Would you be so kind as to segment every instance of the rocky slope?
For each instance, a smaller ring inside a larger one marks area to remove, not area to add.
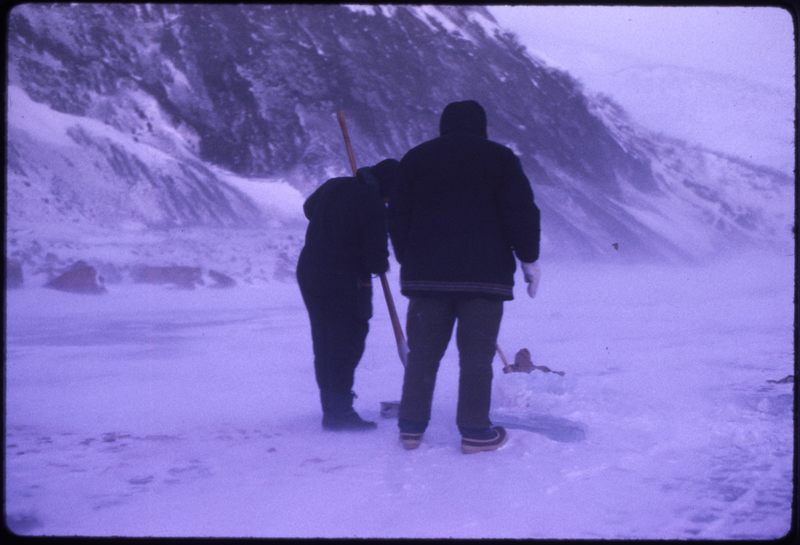
[[[144,4],[28,4],[15,7],[9,18],[7,185],[8,253],[32,267],[49,253],[65,262],[65,244],[80,245],[80,253],[97,252],[94,240],[123,248],[128,236],[148,246],[155,261],[213,261],[213,249],[178,257],[152,247],[152,240],[188,241],[187,229],[224,230],[268,239],[291,259],[302,233],[301,197],[330,176],[348,172],[334,111],[345,110],[360,165],[402,155],[411,146],[436,135],[440,110],[450,101],[473,97],[487,107],[490,137],[513,148],[521,157],[543,212],[544,257],[695,258],[722,251],[764,246],[788,252],[792,245],[793,181],[778,172],[643,130],[607,97],[591,94],[568,74],[545,65],[499,27],[486,9],[454,6],[196,5]],[[125,250],[107,259],[132,263],[138,260]]]

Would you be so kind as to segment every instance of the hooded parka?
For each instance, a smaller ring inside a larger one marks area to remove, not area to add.
[[[310,318],[316,380],[319,387],[324,418],[340,418],[339,424],[363,424],[352,410],[354,374],[364,350],[369,320],[372,314],[372,275],[386,272],[388,268],[388,251],[386,217],[384,199],[394,182],[397,161],[387,160],[375,166],[359,170],[357,177],[331,178],[314,191],[304,204],[304,213],[309,220],[304,245],[297,263],[297,281]]]
[[[400,161],[401,181],[390,204],[389,213],[389,229],[396,257],[401,266],[401,292],[407,296],[441,293],[456,293],[491,296],[505,300],[513,299],[515,256],[522,262],[533,262],[539,258],[540,215],[528,180],[517,157],[510,149],[487,138],[486,113],[475,100],[450,103],[441,114],[440,136],[411,149]]]

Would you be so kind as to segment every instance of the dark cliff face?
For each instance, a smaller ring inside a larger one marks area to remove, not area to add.
[[[452,100],[475,99],[487,109],[489,138],[511,146],[521,158],[543,209],[543,220],[554,244],[590,254],[621,240],[641,254],[681,254],[682,250],[629,213],[620,203],[670,193],[670,182],[660,173],[661,151],[680,145],[654,142],[634,130],[622,131],[613,123],[627,123],[618,108],[586,94],[579,83],[566,73],[551,68],[527,54],[514,37],[498,28],[485,8],[397,6],[349,8],[333,5],[303,5],[31,4],[14,8],[9,19],[9,84],[22,88],[31,98],[61,112],[90,117],[134,134],[158,132],[159,122],[188,135],[195,157],[242,175],[286,179],[306,193],[330,175],[347,173],[347,162],[334,112],[345,110],[359,164],[370,164],[388,156],[398,158],[409,148],[436,135],[440,110]],[[162,115],[157,119],[123,99],[133,93],[153,99]],[[690,204],[687,215],[697,216]]]
[[[651,184],[645,164],[621,152],[602,125],[588,111],[585,97],[571,77],[530,60],[510,35],[489,36],[479,24],[462,16],[459,21],[470,38],[458,38],[442,29],[438,32],[408,9],[399,7],[391,18],[351,11],[339,6],[301,5],[174,5],[61,5],[28,5],[11,12],[9,39],[17,80],[35,100],[46,102],[58,110],[86,116],[95,95],[111,96],[126,87],[137,87],[153,96],[176,123],[186,124],[198,133],[200,158],[247,175],[273,175],[306,163],[313,165],[341,154],[337,126],[323,127],[337,108],[347,111],[365,163],[385,155],[396,155],[435,134],[440,110],[450,101],[471,97],[485,105],[489,114],[491,138],[514,144],[541,184],[550,180],[538,161],[552,163],[614,189],[616,181],[607,164],[624,165],[642,185]],[[188,90],[175,81],[174,68],[186,75]],[[57,58],[62,66],[56,70],[43,57]]]

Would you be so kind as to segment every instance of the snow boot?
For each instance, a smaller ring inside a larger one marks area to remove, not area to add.
[[[400,432],[400,441],[404,449],[409,450],[417,449],[420,445],[423,433],[416,433]]]
[[[329,412],[323,414],[322,425],[323,429],[330,431],[364,431],[376,429],[377,425],[375,422],[362,419],[354,409],[350,408],[349,410],[341,413],[337,412],[333,413]]]
[[[402,418],[398,418],[398,425],[400,433],[400,441],[403,447],[407,450],[412,450],[418,448],[421,442],[422,437],[427,427],[427,422],[418,422],[409,420]]]
[[[463,453],[467,454],[488,451],[496,450],[502,447],[508,441],[508,435],[505,429],[501,426],[495,426],[481,433],[471,433],[468,435],[462,435],[461,447]]]
[[[354,391],[346,393],[327,391],[320,391],[323,411],[322,427],[326,430],[333,431],[359,431],[375,429],[377,425],[375,422],[363,420],[353,408],[353,400],[357,397]]]

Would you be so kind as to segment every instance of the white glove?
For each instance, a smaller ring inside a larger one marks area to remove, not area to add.
[[[527,291],[530,298],[534,298],[537,292],[539,282],[541,275],[540,268],[538,262],[527,263],[521,262],[521,266],[524,276],[524,281],[528,284]]]

